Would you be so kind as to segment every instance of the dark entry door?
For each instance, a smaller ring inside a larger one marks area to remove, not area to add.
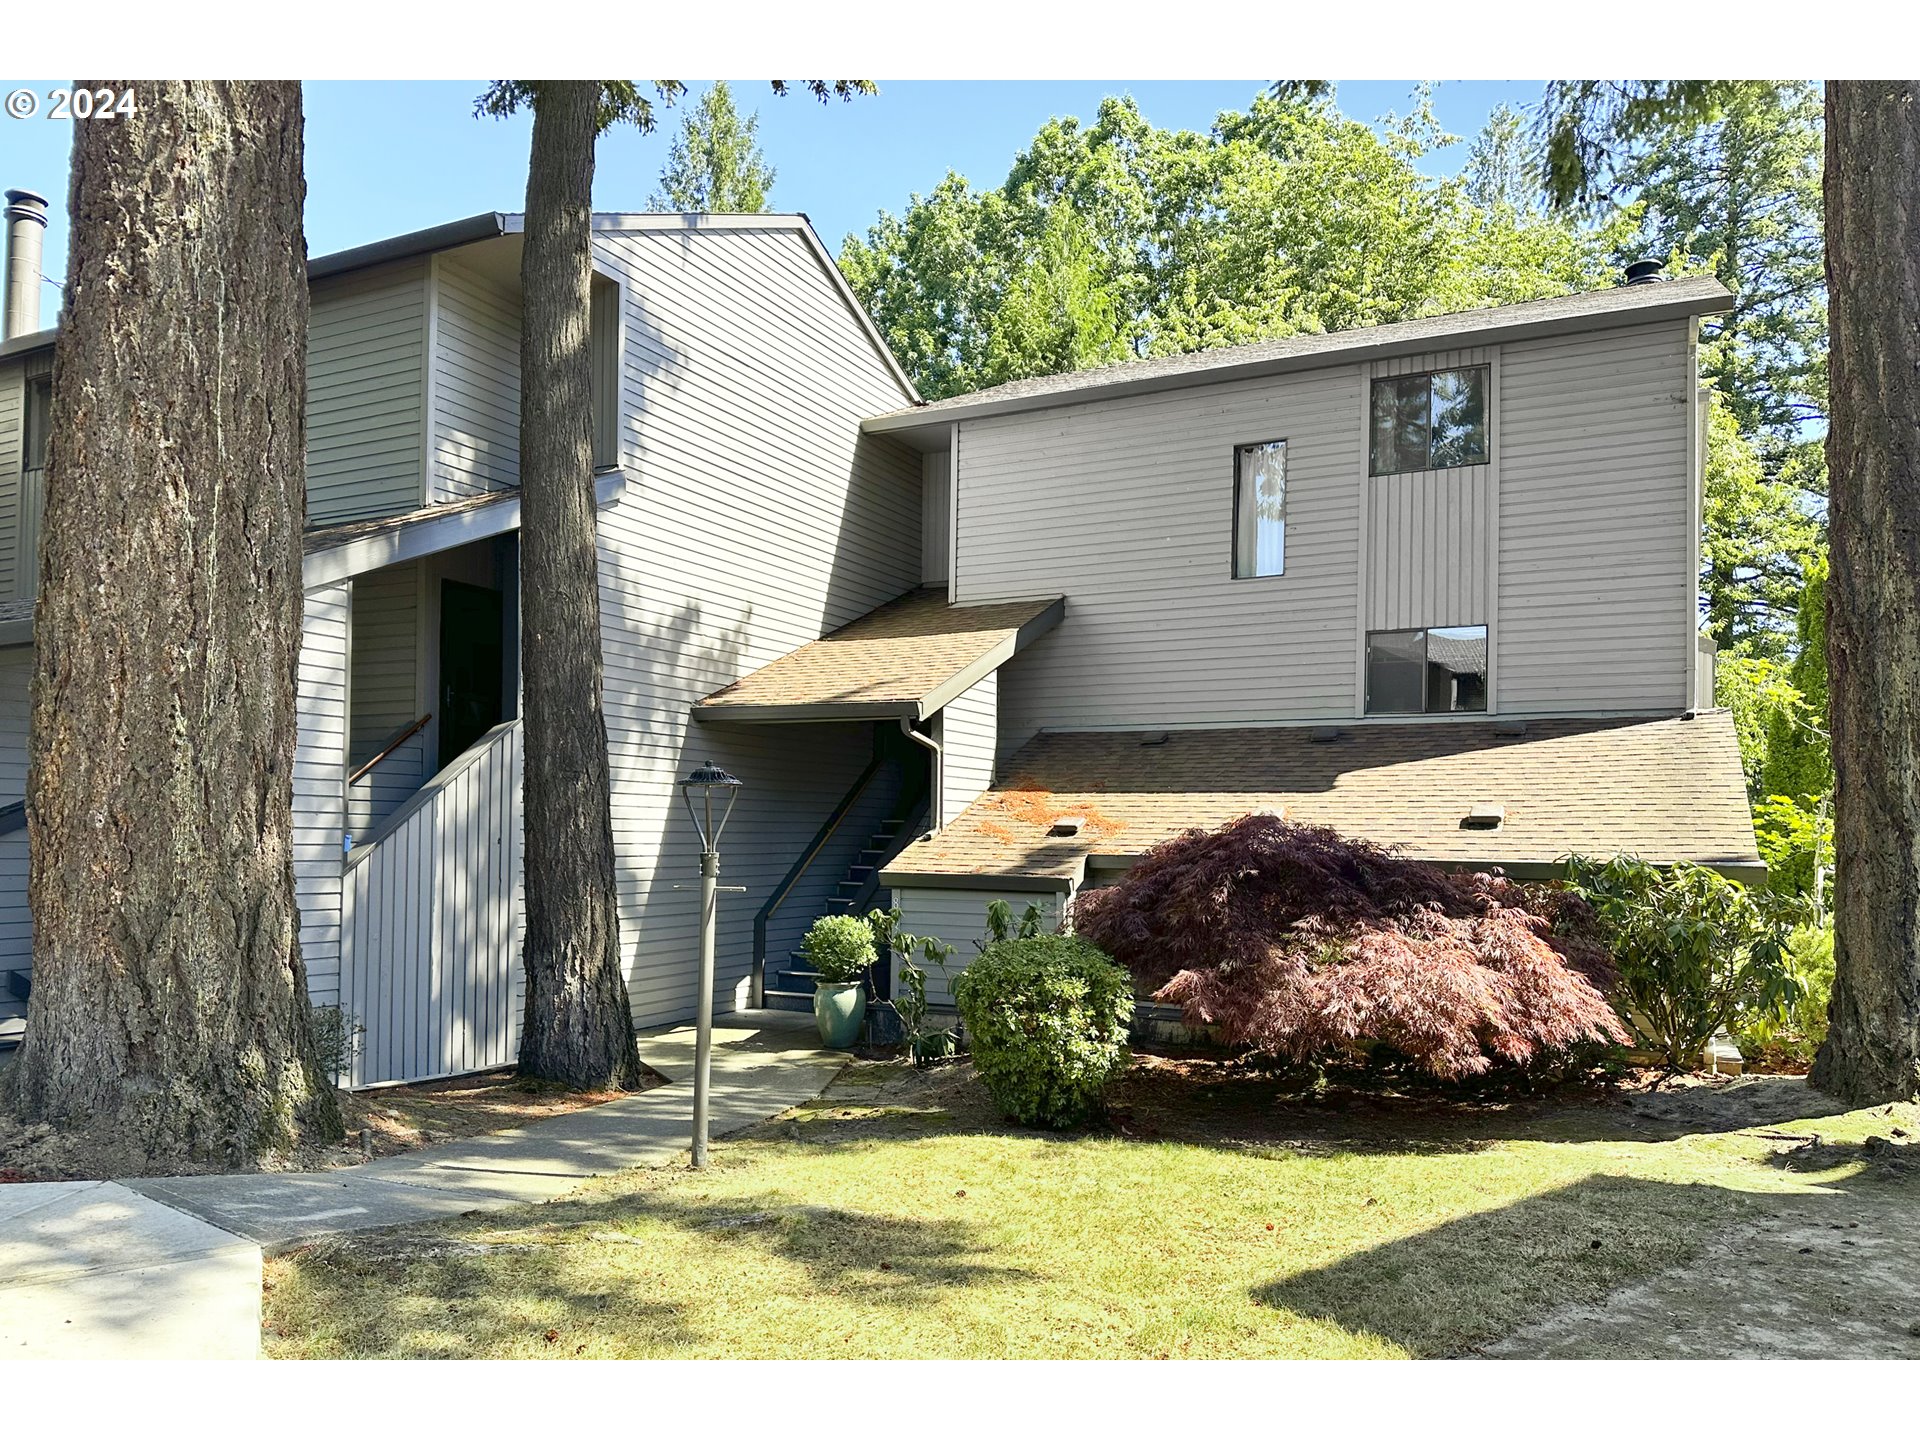
[[[503,595],[499,592],[450,580],[442,580],[440,614],[440,691],[439,766],[444,767],[503,719]]]

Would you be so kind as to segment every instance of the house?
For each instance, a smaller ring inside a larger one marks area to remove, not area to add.
[[[722,1008],[808,1003],[794,947],[817,915],[897,901],[911,930],[970,940],[990,899],[1037,900],[1053,919],[1159,839],[1259,808],[1340,826],[1448,863],[1540,868],[1572,849],[1695,859],[1741,874],[1758,867],[1731,724],[1711,706],[1711,652],[1695,634],[1701,435],[1694,325],[1730,299],[1713,281],[1668,282],[1034,380],[923,405],[802,216],[602,215],[594,217],[594,399],[603,639],[622,946],[637,1023],[684,1020],[695,1005],[697,844],[675,781],[708,759],[747,782],[723,842],[725,878],[747,893],[723,904],[717,958]],[[363,1032],[348,1080],[357,1086],[485,1069],[514,1059],[522,1000],[516,531],[520,216],[485,214],[312,261],[305,612],[299,680],[296,877],[310,993]],[[0,349],[0,808],[0,1023],[18,1026],[31,968],[23,822],[36,531],[53,333],[14,307]],[[9,191],[13,244],[35,244],[44,202]]]

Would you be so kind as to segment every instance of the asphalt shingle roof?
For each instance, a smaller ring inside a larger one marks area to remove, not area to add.
[[[925,718],[952,696],[946,692],[976,680],[1059,621],[1065,605],[1059,597],[969,606],[950,605],[939,589],[923,589],[888,603],[843,627],[780,658],[698,702],[693,713],[701,719],[762,720],[898,715]]]
[[[1349,352],[1408,352],[1501,337],[1507,332],[1535,333],[1631,322],[1642,312],[1712,314],[1730,307],[1733,295],[1711,275],[1647,284],[1613,286],[1602,290],[1325,333],[1309,334],[1017,380],[994,387],[868,418],[865,428],[888,431],[934,421],[1105,398],[1101,391],[1128,393],[1237,377],[1237,373],[1303,367],[1324,359],[1330,364],[1349,358]]]
[[[936,838],[910,844],[886,869],[887,884],[911,886],[916,876],[1019,876],[1077,878],[1090,855],[1133,856],[1191,827],[1214,828],[1249,812],[1271,811],[1405,849],[1417,858],[1499,865],[1549,864],[1569,853],[1634,853],[1659,863],[1683,859],[1734,869],[1759,865],[1732,720],[1725,711],[1705,711],[1691,719],[1563,719],[1528,722],[1523,735],[1502,735],[1494,721],[1348,726],[1333,741],[1317,742],[1305,727],[1041,734],[1010,759],[1000,785],[977,800]],[[1504,805],[1505,818],[1496,830],[1461,828],[1470,806]],[[1077,837],[1050,837],[1048,828],[1067,815],[1086,822]]]

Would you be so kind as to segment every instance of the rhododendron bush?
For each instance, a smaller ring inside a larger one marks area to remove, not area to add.
[[[1075,930],[1114,956],[1162,1000],[1182,1005],[1188,1023],[1215,1026],[1223,1041],[1297,1062],[1335,1060],[1384,1045],[1436,1077],[1456,1078],[1483,1073],[1499,1062],[1523,1067],[1565,1057],[1575,1047],[1630,1038],[1602,993],[1612,970],[1576,895],[1491,874],[1450,872],[1329,830],[1251,814],[1214,832],[1190,831],[1149,851],[1117,885],[1083,893],[1074,907]]]

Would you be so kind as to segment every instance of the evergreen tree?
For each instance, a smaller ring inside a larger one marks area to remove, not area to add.
[[[660,178],[660,189],[648,200],[651,209],[692,213],[765,213],[776,172],[766,162],[757,141],[758,113],[739,116],[728,84],[718,80],[684,117]]]
[[[1760,785],[1763,796],[1787,796],[1806,809],[1814,808],[1815,798],[1829,792],[1833,782],[1832,760],[1826,731],[1829,702],[1826,642],[1827,560],[1822,556],[1809,563],[1800,602],[1796,633],[1797,653],[1787,674],[1799,703],[1775,708],[1769,718],[1766,754]]]

